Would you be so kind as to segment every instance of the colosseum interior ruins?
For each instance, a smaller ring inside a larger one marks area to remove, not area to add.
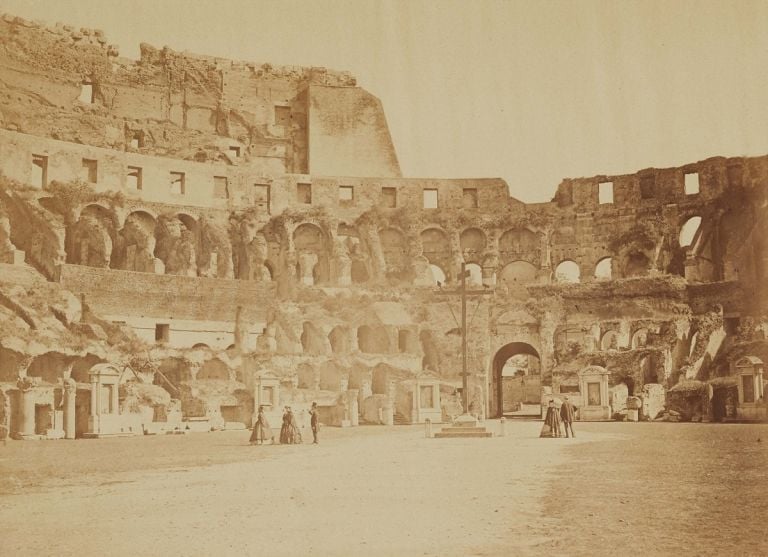
[[[124,59],[100,30],[44,25],[4,14],[0,28],[0,438],[68,438],[250,427],[259,405],[278,423],[285,404],[301,412],[317,400],[324,423],[338,425],[445,422],[467,410],[482,417],[540,416],[542,401],[570,396],[583,420],[765,421],[763,362],[768,358],[766,274],[768,267],[768,157],[710,158],[676,167],[562,180],[547,203],[526,204],[512,197],[503,179],[415,179],[402,177],[382,104],[347,72],[226,60],[141,45],[140,60]],[[467,313],[468,410],[461,406],[462,362],[459,283],[462,268],[469,270]]]

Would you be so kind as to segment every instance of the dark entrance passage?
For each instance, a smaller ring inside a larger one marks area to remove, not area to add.
[[[495,356],[493,362],[493,388],[492,399],[494,406],[491,410],[493,415],[499,417],[505,415],[540,415],[541,381],[541,370],[539,354],[530,344],[519,342],[513,342],[502,347]]]

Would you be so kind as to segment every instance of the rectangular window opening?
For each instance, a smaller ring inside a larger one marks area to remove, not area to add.
[[[155,329],[155,342],[168,342],[170,335],[170,328],[169,324],[161,324],[157,323]]]
[[[133,149],[139,149],[144,147],[144,133],[140,131],[134,131],[132,134],[129,142],[129,146]]]
[[[312,197],[311,184],[307,183],[297,183],[297,202],[304,204],[312,204]]]
[[[700,190],[699,177],[698,173],[686,173],[684,176],[684,182],[685,194],[688,195],[698,194]]]
[[[438,189],[423,189],[423,209],[434,209],[438,208]]]
[[[354,197],[354,190],[353,186],[339,186],[339,201],[345,202],[343,201],[349,202],[353,201]]]
[[[229,150],[230,155],[235,158],[239,158],[241,153],[241,150],[239,146],[230,146],[228,150]]]
[[[275,120],[275,124],[281,126],[289,126],[291,122],[291,111],[290,107],[286,106],[275,106],[274,113]]]
[[[395,187],[382,187],[382,205],[387,208],[395,208],[397,205],[397,191]]]
[[[47,186],[48,176],[48,157],[43,155],[32,155],[32,162],[33,163],[32,170],[31,183],[34,185],[38,185],[43,188]]]
[[[655,197],[655,178],[652,174],[648,176],[644,176],[640,178],[640,194],[641,199],[651,199]]]
[[[264,206],[269,214],[270,209],[271,193],[269,184],[253,184],[253,200],[255,205]]]
[[[172,194],[185,195],[185,174],[181,172],[170,172],[170,185]]]
[[[80,94],[78,98],[79,101],[86,104],[94,104],[94,99],[93,84],[89,82],[83,82],[81,85],[81,89]]]
[[[613,189],[613,182],[600,182],[598,185],[598,198],[599,204],[611,204],[614,202]]]
[[[82,159],[82,174],[81,176],[84,181],[91,183],[97,183],[97,161],[90,159]]]
[[[142,190],[142,168],[138,167],[133,167],[129,166],[126,179],[126,185],[128,189],[133,190]]]
[[[463,208],[478,208],[478,192],[476,188],[463,188]]]
[[[218,176],[214,176],[214,198],[223,198],[225,199],[229,197],[228,186],[228,181],[227,177]]]

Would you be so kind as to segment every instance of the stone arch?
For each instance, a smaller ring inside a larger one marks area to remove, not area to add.
[[[651,266],[651,262],[647,254],[643,251],[637,250],[627,252],[623,259],[622,270],[622,276],[626,277],[641,276],[647,275]]]
[[[300,339],[304,355],[305,354],[319,355],[327,353],[327,339],[320,329],[312,323],[308,321],[305,321],[302,326],[302,333]]]
[[[604,333],[601,339],[600,346],[602,351],[613,350],[618,350],[619,346],[619,336],[618,332],[613,330],[609,330]]]
[[[519,260],[535,264],[539,264],[541,260],[541,235],[527,228],[519,228],[505,231],[499,238],[499,255],[502,263],[507,263]]]
[[[111,268],[142,272],[155,272],[157,268],[155,264],[155,253],[156,243],[155,232],[157,225],[156,217],[152,213],[142,210],[134,210],[126,216],[123,226],[118,235],[118,239],[113,254]]]
[[[702,220],[702,216],[695,215],[687,219],[680,229],[680,232],[678,236],[679,245],[684,248],[691,246],[694,242],[698,233],[701,228]]]
[[[609,256],[600,259],[595,266],[594,277],[599,280],[610,280],[612,277],[612,258]]]
[[[51,384],[56,384],[63,378],[64,372],[67,368],[71,358],[59,352],[50,351],[34,357],[27,368],[27,376],[32,377],[39,377],[43,382]]]
[[[527,284],[535,282],[538,270],[536,266],[526,261],[512,261],[503,267],[499,275],[499,282],[503,283],[509,288],[515,288]]]
[[[109,268],[115,241],[118,219],[114,212],[98,204],[89,204],[81,209],[78,220],[67,229],[67,237],[65,241],[67,260],[70,263],[94,267]]]
[[[478,286],[482,285],[482,269],[480,265],[476,263],[470,263],[465,265],[465,269],[470,272],[467,278],[467,284],[469,285]]]
[[[419,352],[419,340],[414,330],[404,328],[398,329],[398,351],[401,353],[409,353],[414,354]]]
[[[422,255],[428,260],[430,264],[440,267],[445,275],[445,269],[450,268],[451,250],[450,242],[447,233],[438,227],[429,227],[420,232],[420,237],[422,248]],[[445,280],[440,281],[445,283]]]
[[[524,342],[511,342],[501,347],[496,353],[493,359],[493,376],[491,401],[494,406],[491,413],[497,416],[501,416],[505,413],[510,413],[521,409],[523,404],[535,406],[540,404],[541,392],[540,356],[537,350],[531,345]],[[539,373],[507,376],[503,374],[506,365],[509,360],[519,356],[526,356],[529,361],[534,360],[539,369]]]
[[[446,273],[440,265],[434,264],[429,264],[429,267],[433,282],[433,284],[438,285],[442,285],[446,283]]]
[[[78,383],[82,383],[86,384],[90,382],[89,372],[95,365],[107,362],[102,358],[90,353],[88,353],[85,357],[79,358],[74,362],[71,370],[70,377]]]
[[[419,339],[421,346],[422,352],[424,355],[422,359],[422,368],[425,370],[439,371],[441,362],[440,350],[433,331],[429,329],[422,329],[419,334]]]
[[[401,277],[408,267],[407,248],[407,244],[405,234],[397,228],[389,227],[379,231],[379,236],[382,252],[386,266],[386,272],[388,276],[392,276]]]
[[[329,264],[327,254],[327,237],[323,230],[317,225],[313,223],[305,222],[296,227],[293,232],[293,241],[297,256],[297,268],[301,282],[306,285],[310,285],[327,282],[329,278]]]
[[[630,345],[632,349],[638,349],[647,346],[649,330],[645,328],[640,328],[635,331],[632,336]]]
[[[310,363],[300,363],[297,369],[298,381],[298,387],[304,389],[313,389],[317,386],[319,378],[317,371]]]
[[[162,215],[158,217],[155,232],[156,243],[155,254],[164,264],[166,274],[190,276],[197,276],[197,225],[189,215],[180,215]]]
[[[192,350],[193,349],[212,350],[211,349],[209,345],[205,343],[197,343],[192,346]]]
[[[483,252],[484,253],[487,242],[485,233],[480,228],[467,228],[460,234],[460,247],[465,263],[480,263]]]
[[[566,259],[560,262],[555,268],[554,277],[556,282],[567,283],[576,283],[580,282],[581,272],[579,265],[573,260]]]
[[[343,354],[351,352],[349,329],[340,325],[333,328],[328,335],[328,340],[333,354]]]
[[[23,355],[15,351],[0,346],[0,382],[11,382],[15,383],[19,377],[19,372],[23,362]]]
[[[230,368],[221,360],[216,357],[205,362],[198,372],[196,378],[198,380],[230,380]]]
[[[358,348],[360,352],[374,354],[382,354],[391,352],[388,332],[381,326],[375,326],[363,325],[358,328],[357,333]]]

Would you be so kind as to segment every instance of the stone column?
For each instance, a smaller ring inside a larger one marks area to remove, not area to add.
[[[351,426],[359,426],[359,415],[358,394],[358,390],[354,389],[347,391],[347,403],[349,410],[349,417]]]
[[[76,433],[76,382],[71,378],[64,381],[63,395],[64,399],[64,423],[65,439],[75,439]]]
[[[91,433],[97,433],[100,428],[99,418],[100,414],[100,409],[99,405],[100,401],[100,391],[99,393],[100,384],[98,375],[92,374],[90,377],[91,393],[90,416],[90,426],[89,428]]]
[[[20,379],[17,384],[19,391],[19,426],[17,432],[17,438],[22,439],[35,436],[35,401],[32,390],[34,384],[26,379]]]

